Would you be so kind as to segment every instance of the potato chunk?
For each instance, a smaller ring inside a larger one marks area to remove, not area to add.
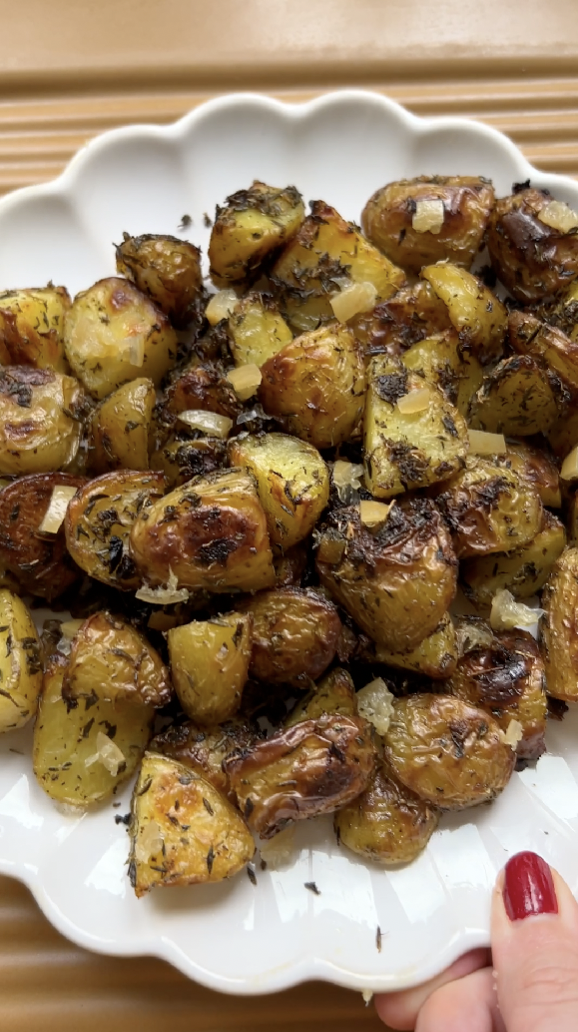
[[[280,730],[245,754],[230,757],[224,761],[224,769],[228,773],[240,808],[251,828],[266,840],[290,823],[333,811],[355,798],[366,786],[375,762],[375,756],[370,726],[363,719],[335,714],[324,714],[316,720],[307,720],[287,729]]]
[[[185,720],[172,726],[155,736],[150,745],[151,751],[161,753],[198,772],[219,791],[235,803],[235,794],[231,789],[229,775],[223,770],[223,762],[229,755],[247,752],[265,734],[243,718],[236,717],[219,725],[200,727],[191,720]]]
[[[138,517],[132,527],[130,539],[132,555],[142,576],[152,585],[167,585],[174,575],[180,588],[194,589],[201,588],[214,592],[253,591],[272,586],[276,580],[264,511],[259,502],[254,479],[246,470],[226,469],[188,482],[154,503],[143,517]]]
[[[293,339],[293,333],[283,318],[273,298],[269,295],[257,292],[250,292],[238,301],[229,317],[228,323],[231,340],[231,350],[236,366],[253,364],[260,367]]]
[[[184,369],[176,379],[167,388],[165,394],[165,405],[168,412],[178,415],[188,410],[215,412],[234,420],[241,411],[241,406],[233,389],[218,366],[212,363],[197,364],[196,361]]]
[[[371,659],[389,666],[400,669],[414,671],[434,680],[444,680],[452,674],[456,666],[458,658],[458,646],[454,624],[449,614],[445,614],[435,630],[410,651],[394,652],[381,645],[376,646],[374,653],[370,654]]]
[[[541,605],[545,611],[539,626],[541,649],[545,668],[547,692],[553,697],[568,701],[578,701],[578,635],[577,628],[578,598],[578,548],[572,547],[565,549],[554,565],[549,579],[542,593]]]
[[[396,702],[392,721],[384,739],[385,755],[397,778],[409,789],[428,802],[442,809],[457,810],[492,800],[505,787],[513,771],[515,754],[511,747],[503,742],[499,726],[489,714],[456,698],[424,693],[401,698]]]
[[[130,831],[131,847],[129,862],[129,876],[137,897],[141,897],[155,887],[217,882],[234,875],[251,860],[255,850],[253,838],[241,817],[227,800],[207,781],[198,774],[168,757],[146,753],[133,795]]]
[[[538,444],[522,441],[508,440],[506,456],[499,459],[500,463],[507,465],[514,470],[536,490],[544,506],[559,509],[562,503],[560,481],[558,466],[553,456],[542,442]]]
[[[91,420],[91,444],[90,467],[97,474],[116,469],[149,470],[149,438],[157,392],[151,379],[137,378],[118,388],[94,410]]]
[[[412,344],[452,329],[446,306],[437,296],[430,284],[420,279],[416,283],[402,287],[388,300],[380,303],[370,311],[358,315],[352,324],[357,339],[362,343],[366,356],[385,353],[400,357]]]
[[[572,389],[578,388],[578,343],[570,338],[560,329],[543,322],[531,313],[520,311],[512,311],[509,316],[508,325],[509,340],[513,348],[520,354],[530,356],[544,363]]]
[[[449,319],[459,335],[462,346],[467,346],[482,363],[501,358],[508,322],[507,310],[503,304],[483,283],[479,278],[459,266],[444,263],[423,267],[421,274],[431,285],[438,297],[447,307]]]
[[[67,373],[69,369],[64,352],[63,338],[65,314],[72,303],[66,288],[49,286],[45,288],[16,290],[0,294],[0,359],[3,364],[28,365],[52,370],[59,373]]]
[[[331,713],[352,716],[357,716],[357,708],[353,681],[349,673],[343,668],[337,667],[328,674],[313,689],[300,699],[285,721],[285,727],[291,727],[305,720],[315,720],[325,713]]]
[[[70,463],[76,455],[81,440],[83,393],[75,378],[45,369],[36,369],[30,366],[10,366],[0,370],[0,474],[21,474],[56,471]]]
[[[169,487],[177,487],[197,476],[205,476],[223,467],[226,459],[226,448],[224,440],[214,437],[200,437],[193,440],[188,439],[185,433],[178,432],[168,438],[162,446],[151,454],[151,469],[163,471]]]
[[[469,422],[471,426],[485,431],[513,436],[527,436],[541,432],[547,433],[556,421],[558,414],[558,399],[563,393],[563,389],[555,377],[528,355],[518,355],[503,360],[486,375],[472,402]]]
[[[270,539],[274,543],[287,550],[310,534],[329,499],[329,474],[327,466],[316,448],[309,444],[288,435],[276,433],[235,437],[229,442],[228,453],[232,465],[246,468],[255,476],[259,498],[265,512]]]
[[[176,327],[185,327],[195,314],[195,302],[203,293],[203,283],[199,248],[190,243],[171,236],[151,235],[132,237],[125,233],[123,243],[116,248],[116,266],[119,273],[125,276],[154,301]]]
[[[168,639],[171,673],[176,692],[185,713],[200,725],[218,724],[234,715],[239,708],[243,688],[247,679],[251,654],[251,617],[240,613],[230,613],[207,621],[195,621],[169,630]]]
[[[412,344],[401,356],[402,363],[409,370],[420,375],[428,383],[436,384],[465,419],[468,415],[471,399],[483,381],[484,371],[479,361],[469,352],[460,345],[459,337],[455,330],[451,329],[425,338]]]
[[[42,668],[40,642],[30,614],[25,604],[9,590],[0,588],[0,733],[23,726],[36,713],[38,698],[42,685]]]

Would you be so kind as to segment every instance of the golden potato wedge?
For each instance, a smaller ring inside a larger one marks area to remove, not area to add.
[[[430,284],[419,279],[416,283],[402,287],[388,300],[379,304],[369,312],[361,313],[350,323],[356,337],[362,343],[366,357],[386,353],[399,356],[410,346],[419,341],[452,329],[446,306],[438,298]]]
[[[237,612],[203,621],[196,621],[170,629],[167,636],[172,680],[183,711],[199,725],[215,725],[234,716],[240,705],[242,692],[248,676],[252,642],[250,616]]]
[[[534,444],[527,441],[507,440],[507,455],[498,457],[498,462],[508,466],[513,469],[537,491],[544,506],[559,509],[562,503],[559,472],[556,462],[553,456],[542,443]]]
[[[484,373],[482,365],[471,353],[461,347],[458,335],[452,328],[413,343],[402,355],[401,359],[406,368],[422,377],[428,383],[435,384],[442,389],[451,403],[455,405],[465,419],[468,415],[471,399],[483,381]]]
[[[512,311],[509,316],[508,323],[509,340],[514,350],[523,355],[527,355],[543,362],[572,389],[578,388],[578,342],[574,341],[560,329],[543,322],[530,312]]]
[[[275,585],[275,574],[265,515],[258,498],[255,481],[248,471],[235,468],[217,471],[205,477],[195,478],[154,503],[142,517],[137,517],[130,534],[131,553],[142,576],[150,585],[168,585],[173,576],[179,588],[193,589],[202,588],[213,592],[254,591]]]
[[[443,680],[451,676],[456,666],[458,658],[458,646],[455,627],[450,615],[446,612],[437,628],[412,650],[405,652],[393,652],[380,645],[375,646],[374,657],[375,661],[395,668],[414,671],[434,680]]]
[[[402,504],[396,503],[381,526],[372,532],[361,521],[358,507],[343,508],[333,512],[321,528],[316,566],[322,583],[358,624],[377,644],[396,652],[412,650],[426,637],[434,632],[450,606],[456,592],[457,564],[449,534],[439,513],[428,499],[417,498]],[[330,562],[324,555],[324,541],[339,545],[340,557],[333,555]]]
[[[56,471],[72,462],[79,448],[82,430],[83,394],[77,379],[46,369],[34,368],[30,366],[11,366],[0,369],[0,473],[16,475]]]
[[[420,692],[397,700],[389,729],[384,737],[385,756],[395,775],[406,787],[431,804],[445,810],[458,810],[492,800],[506,785],[513,771],[515,752],[503,739],[501,729],[488,712],[472,706],[457,698]]]
[[[262,366],[262,381],[259,391],[259,398],[266,412],[275,417],[285,430],[321,449],[339,445],[348,439],[361,418],[365,396],[365,369],[361,351],[351,330],[335,321],[312,332],[306,333],[286,345]]]
[[[231,341],[231,353],[237,366],[252,364],[260,367],[293,339],[292,331],[283,318],[274,299],[269,295],[255,291],[245,294],[236,304],[228,320],[228,324]]]
[[[176,415],[188,410],[198,410],[218,413],[234,420],[241,411],[241,405],[232,387],[219,367],[212,363],[193,364],[183,370],[180,374],[168,387],[165,392],[165,404],[167,411]]]
[[[362,225],[367,238],[398,265],[417,274],[424,265],[446,260],[469,268],[482,243],[495,198],[491,182],[480,177],[452,176],[421,176],[414,179],[393,182],[375,192],[367,203],[362,214]]]
[[[284,727],[290,727],[307,720],[316,720],[324,713],[330,713],[351,716],[357,716],[354,684],[350,675],[344,668],[336,667],[322,679],[318,685],[299,700],[284,722]]]
[[[135,284],[139,290],[150,297],[176,327],[186,327],[195,313],[195,303],[203,294],[203,284],[200,249],[192,244],[172,236],[150,235],[132,237],[125,233],[123,243],[116,247],[116,270]]]
[[[225,759],[223,765],[237,797],[237,803],[250,827],[264,839],[268,839],[290,823],[336,810],[358,796],[366,787],[375,763],[375,755],[371,726],[361,718],[334,714],[324,714],[316,720],[306,720],[292,727],[278,731],[265,741],[259,742],[246,753]]]
[[[234,875],[252,859],[255,851],[254,841],[243,819],[230,803],[204,778],[171,758],[150,753],[145,754],[132,799],[130,832],[131,844],[128,873],[137,897],[141,897],[153,888],[217,882]]]
[[[330,482],[328,468],[318,451],[310,444],[285,434],[269,433],[257,435],[243,435],[233,438],[228,445],[228,456],[232,465],[248,469],[256,479],[258,495],[266,515],[269,535],[272,542],[287,550],[308,536],[328,503]]]
[[[35,775],[41,787],[57,803],[83,807],[100,802],[111,797],[120,783],[133,774],[149,741],[155,709],[133,700],[119,699],[114,703],[99,699],[81,700],[77,706],[71,706],[62,696],[62,684],[66,669],[66,659],[56,653],[49,662],[45,674],[33,739],[33,766]]]
[[[578,701],[578,637],[577,628],[578,598],[578,547],[567,547],[556,561],[541,596],[541,604],[545,613],[539,624],[540,645],[545,668],[547,693],[553,697],[568,701]]]
[[[448,478],[462,468],[469,448],[467,426],[462,416],[447,398],[441,388],[432,383],[427,384],[419,374],[410,371],[397,359],[383,355],[372,358],[368,371],[369,384],[364,417],[364,453],[365,481],[368,489],[375,498],[389,498],[408,490],[426,486]]]
[[[65,357],[63,341],[65,315],[72,302],[66,288],[49,285],[44,288],[9,291],[0,294],[0,354],[3,364],[30,365],[64,374],[70,371]]]
[[[137,378],[120,387],[94,409],[91,419],[90,467],[97,475],[116,469],[149,470],[149,440],[156,397],[156,389],[151,379]]]
[[[238,754],[248,751],[264,734],[258,728],[242,718],[237,717],[218,725],[207,727],[200,727],[190,720],[186,720],[171,727],[155,736],[150,743],[150,750],[165,755],[198,772],[219,791],[235,803],[235,795],[231,788],[229,778],[223,768],[223,760],[233,753]]]
[[[508,323],[507,310],[500,300],[488,289],[480,279],[461,267],[447,263],[425,266],[420,273],[430,284],[438,297],[447,307],[448,315],[452,325],[458,333],[462,346],[470,348],[478,359],[483,363],[501,358]]]
[[[144,376],[150,378],[156,386],[175,363],[177,355],[177,337],[166,316],[151,300],[129,281],[118,277],[110,277],[99,281],[87,290],[78,294],[66,316],[64,342],[66,356],[74,373],[92,397],[102,399],[127,381]]]
[[[554,375],[542,367],[529,355],[517,355],[503,360],[486,375],[472,402],[469,422],[471,427],[494,433],[500,433],[512,436],[527,436],[541,432],[547,433],[555,423],[559,413],[558,398],[564,391]]]
[[[207,475],[224,466],[226,459],[226,443],[217,437],[201,437],[191,440],[179,431],[152,453],[150,463],[152,469],[162,471],[170,488],[180,486],[194,477]]]
[[[129,545],[130,530],[138,517],[146,517],[156,501],[163,498],[167,485],[164,474],[145,471],[119,470],[95,478],[83,486],[69,504],[64,523],[68,551],[78,566],[95,579],[125,591],[137,589],[143,583],[130,554]]]
[[[0,733],[24,726],[35,715],[42,684],[42,662],[40,641],[29,611],[23,601],[9,590],[2,588],[0,592]]]

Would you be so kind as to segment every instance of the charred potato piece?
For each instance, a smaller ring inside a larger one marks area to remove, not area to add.
[[[561,329],[544,323],[530,312],[514,311],[509,314],[508,326],[509,340],[514,350],[523,355],[527,355],[543,362],[572,389],[578,388],[578,343],[569,338]]]
[[[275,188],[255,180],[248,190],[240,190],[228,197],[224,208],[217,207],[208,250],[211,275],[215,283],[219,286],[242,282],[252,277],[268,259],[296,234],[304,218],[304,207],[302,197],[295,187],[289,186],[283,189]]]
[[[141,897],[153,888],[217,882],[234,875],[250,861],[255,851],[254,841],[243,819],[230,803],[203,777],[168,757],[146,753],[132,798],[130,831],[131,849],[129,860],[129,876],[137,897]]]
[[[116,247],[116,263],[117,271],[135,284],[139,290],[150,297],[176,327],[186,327],[195,313],[195,303],[203,293],[203,284],[200,249],[192,244],[172,236],[150,235],[132,237],[125,233],[123,243]]]
[[[565,549],[554,565],[549,579],[542,593],[541,604],[545,612],[539,624],[540,643],[545,668],[547,692],[553,697],[568,701],[578,701],[578,640],[577,625],[578,603],[578,548],[570,547]]]
[[[83,479],[64,473],[44,473],[23,477],[0,489],[0,566],[15,577],[23,592],[51,601],[59,596],[78,579],[80,572],[67,551],[63,525],[55,534],[44,534],[39,530],[51,502],[55,487],[81,488],[86,483]]]
[[[297,688],[309,688],[311,683],[323,674],[335,656],[342,627],[335,605],[312,590],[288,587],[259,593],[250,601],[241,604],[240,609],[252,616],[252,647],[250,669],[251,676],[270,684],[289,684]]]
[[[518,757],[535,761],[544,751],[547,708],[546,699],[544,666],[537,643],[529,633],[516,629],[509,632],[493,634],[491,646],[478,646],[466,652],[460,659],[457,668],[445,686],[452,695],[471,705],[490,712],[503,732],[507,733],[512,720],[519,724],[522,736],[515,749]]]
[[[455,407],[449,402],[441,389],[433,384],[427,385],[420,375],[409,371],[400,361],[387,356],[377,356],[371,360],[368,372],[369,385],[364,416],[364,460],[366,485],[375,498],[389,498],[408,490],[426,486],[448,478],[463,467],[469,444],[466,423]]]
[[[62,696],[62,685],[67,662],[57,654],[49,662],[45,674],[33,739],[33,766],[35,775],[41,787],[57,803],[83,807],[100,802],[111,797],[120,783],[131,777],[136,768],[150,739],[154,709],[139,702],[120,699],[113,703],[100,699],[82,700],[73,708]]]
[[[90,468],[98,475],[115,469],[144,470],[149,469],[149,438],[157,392],[151,379],[137,378],[118,388],[94,410],[91,419],[91,443]]]
[[[251,291],[238,301],[228,319],[228,324],[231,341],[231,353],[237,366],[252,364],[260,367],[294,338],[292,332],[280,313],[276,303],[270,295]]]
[[[339,714],[349,716],[357,716],[357,710],[353,680],[350,675],[345,669],[337,667],[324,677],[322,681],[298,702],[285,721],[285,727],[291,727],[306,720],[315,720],[325,713]]]
[[[375,661],[395,668],[414,671],[434,680],[443,680],[451,676],[456,666],[458,658],[458,647],[455,628],[452,620],[449,614],[445,614],[437,628],[413,649],[407,652],[392,652],[381,645],[375,646],[374,657]]]
[[[215,437],[198,438],[191,441],[179,434],[171,437],[151,455],[151,468],[162,471],[166,478],[169,487],[177,487],[197,476],[205,476],[223,467],[226,459],[226,449],[225,442]]]
[[[371,311],[359,314],[352,324],[357,339],[362,343],[366,356],[385,353],[398,356],[415,343],[452,328],[446,306],[438,298],[430,284],[423,280],[419,280],[414,284],[402,287],[388,300],[379,304]]]
[[[334,318],[330,298],[352,284],[370,284],[375,290],[375,302],[388,299],[406,282],[405,274],[363,237],[358,228],[344,220],[335,209],[321,201],[313,201],[311,205],[311,213],[305,220],[294,238],[274,264],[271,279],[280,292],[282,310],[291,324],[300,332],[314,330],[320,323]]]
[[[507,310],[500,300],[488,289],[480,279],[461,267],[446,263],[441,263],[424,267],[420,273],[431,285],[439,299],[447,306],[448,316],[454,329],[458,332],[461,345],[471,350],[482,363],[500,359],[503,349],[503,344],[508,324]]]
[[[62,696],[70,706],[79,705],[87,709],[97,701],[115,703],[129,701],[160,708],[171,700],[172,690],[168,671],[157,652],[142,634],[125,620],[103,611],[94,614],[82,623],[72,642],[70,654],[62,688]]]
[[[320,537],[316,565],[322,583],[368,635],[378,644],[392,651],[411,651],[426,637],[434,632],[447,611],[456,591],[457,565],[449,534],[439,513],[428,499],[417,498],[401,505],[395,503],[383,524],[372,532],[361,521],[358,507],[351,507],[334,511],[319,532]],[[334,554],[327,560],[325,542],[338,545],[341,556]]]
[[[85,484],[69,504],[64,523],[68,551],[78,566],[95,579],[125,591],[137,589],[143,581],[136,569],[128,547],[130,530],[138,517],[146,517],[155,502],[163,497],[166,486],[165,477],[160,473],[123,470],[98,477]]]
[[[505,457],[500,457],[499,461],[513,469],[537,491],[544,506],[558,509],[562,505],[560,482],[558,467],[553,456],[543,444],[533,444],[527,441],[518,441],[508,440],[507,445],[507,453]]]
[[[483,367],[473,355],[461,347],[457,333],[453,328],[414,343],[402,356],[402,361],[406,368],[422,377],[428,383],[436,384],[456,407],[463,417],[467,417],[472,397],[480,386],[484,376]]]
[[[547,321],[563,330],[568,337],[574,341],[578,341],[578,282],[574,282],[556,306],[554,310]]]
[[[558,416],[557,399],[564,389],[557,390],[557,378],[550,374],[528,355],[517,355],[503,360],[485,377],[473,400],[469,421],[471,426],[485,431],[513,436],[526,436],[550,430]]]
[[[348,439],[361,418],[365,397],[365,370],[362,354],[353,333],[345,326],[332,322],[315,331],[304,334],[286,345],[262,366],[262,381],[259,391],[259,398],[266,412],[275,417],[285,430],[321,449],[337,446]]]
[[[578,238],[575,229],[568,232],[553,228],[543,217],[548,218],[546,210],[552,202],[551,194],[528,187],[517,189],[513,195],[498,200],[490,217],[487,236],[487,243],[492,265],[499,279],[517,300],[529,303],[560,293],[578,274]]]
[[[24,726],[36,712],[39,694],[42,686],[42,665],[40,641],[30,614],[25,604],[9,590],[0,588],[0,733]]]
[[[523,547],[507,553],[499,553],[467,559],[460,565],[460,573],[468,596],[478,607],[490,609],[494,594],[506,588],[517,599],[525,599],[533,596],[543,588],[553,567],[566,545],[566,535],[563,523],[545,509],[541,529],[533,540]]]
[[[276,433],[235,437],[229,442],[228,451],[229,459],[232,465],[246,468],[255,476],[259,498],[265,512],[270,539],[275,544],[287,550],[308,536],[312,531],[329,500],[329,471],[316,447],[288,435]]]
[[[157,501],[133,525],[130,537],[131,553],[141,574],[151,585],[167,585],[174,576],[179,587],[189,589],[203,588],[212,592],[254,591],[274,585],[275,576],[265,514],[259,502],[254,479],[246,470],[226,469],[188,482]]]
[[[451,529],[456,555],[460,558],[514,550],[530,543],[541,527],[543,508],[537,492],[513,470],[494,461],[476,456],[468,456],[465,469],[436,488],[436,504]]]
[[[66,317],[64,341],[66,356],[74,373],[93,397],[102,399],[127,381],[145,376],[151,379],[156,387],[175,363],[177,355],[177,337],[166,316],[151,300],[129,281],[115,276],[100,281],[76,296]]]
[[[426,693],[419,693],[397,700],[389,729],[384,737],[385,756],[395,775],[406,787],[431,804],[445,810],[458,810],[492,800],[507,784],[514,767],[515,753],[503,740],[503,735],[496,721],[485,711],[474,707],[457,698]]]
[[[292,727],[278,731],[265,741],[259,742],[247,753],[226,759],[223,765],[236,794],[239,807],[252,830],[267,840],[291,822],[332,812],[354,799],[365,789],[374,766],[375,756],[370,724],[359,718],[335,714],[324,714],[316,720],[306,720]]]
[[[79,448],[82,430],[83,393],[76,379],[47,369],[37,369],[30,366],[10,366],[0,370],[0,474],[28,474],[55,471],[72,462]]]
[[[66,288],[49,286],[45,288],[18,290],[0,293],[0,358],[3,364],[28,365],[51,370],[58,373],[67,373],[69,369],[64,352],[63,338],[65,314],[70,307],[71,300]]]
[[[418,274],[422,266],[446,260],[469,268],[482,243],[495,198],[492,182],[478,177],[454,176],[421,176],[414,179],[393,182],[378,190],[367,203],[362,214],[362,225],[367,238],[398,265]]]
[[[378,763],[367,787],[361,795],[335,814],[334,825],[338,842],[367,860],[386,866],[411,862],[424,850],[438,823],[439,813],[435,808],[405,787],[393,774],[386,764]]]
[[[177,415],[187,410],[200,410],[218,413],[234,420],[241,411],[241,406],[233,389],[219,368],[213,364],[207,363],[203,365],[195,365],[186,369],[170,384],[165,393],[165,404],[168,411]]]
[[[251,653],[251,618],[241,613],[232,613],[205,621],[196,621],[168,630],[168,643],[172,680],[182,708],[187,715],[201,725],[217,724],[234,716],[240,705],[242,692],[248,676]]]
[[[235,795],[230,786],[229,778],[223,769],[223,761],[231,754],[241,754],[247,752],[263,735],[259,730],[247,721],[237,718],[210,727],[200,727],[190,720],[174,725],[157,735],[151,742],[150,747],[153,752],[161,753],[198,772],[220,792],[225,795],[234,803]]]

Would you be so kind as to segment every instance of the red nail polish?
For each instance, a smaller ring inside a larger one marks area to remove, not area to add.
[[[505,868],[505,877],[503,893],[503,899],[506,912],[511,921],[521,920],[529,916],[544,914],[558,914],[558,905],[551,872],[547,863],[535,853],[528,851],[517,854],[508,861]]]

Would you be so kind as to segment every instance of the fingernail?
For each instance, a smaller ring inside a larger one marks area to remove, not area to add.
[[[535,853],[528,851],[517,854],[507,862],[504,874],[503,902],[507,915],[511,921],[521,920],[534,915],[558,913],[558,905],[551,872],[547,863]]]

